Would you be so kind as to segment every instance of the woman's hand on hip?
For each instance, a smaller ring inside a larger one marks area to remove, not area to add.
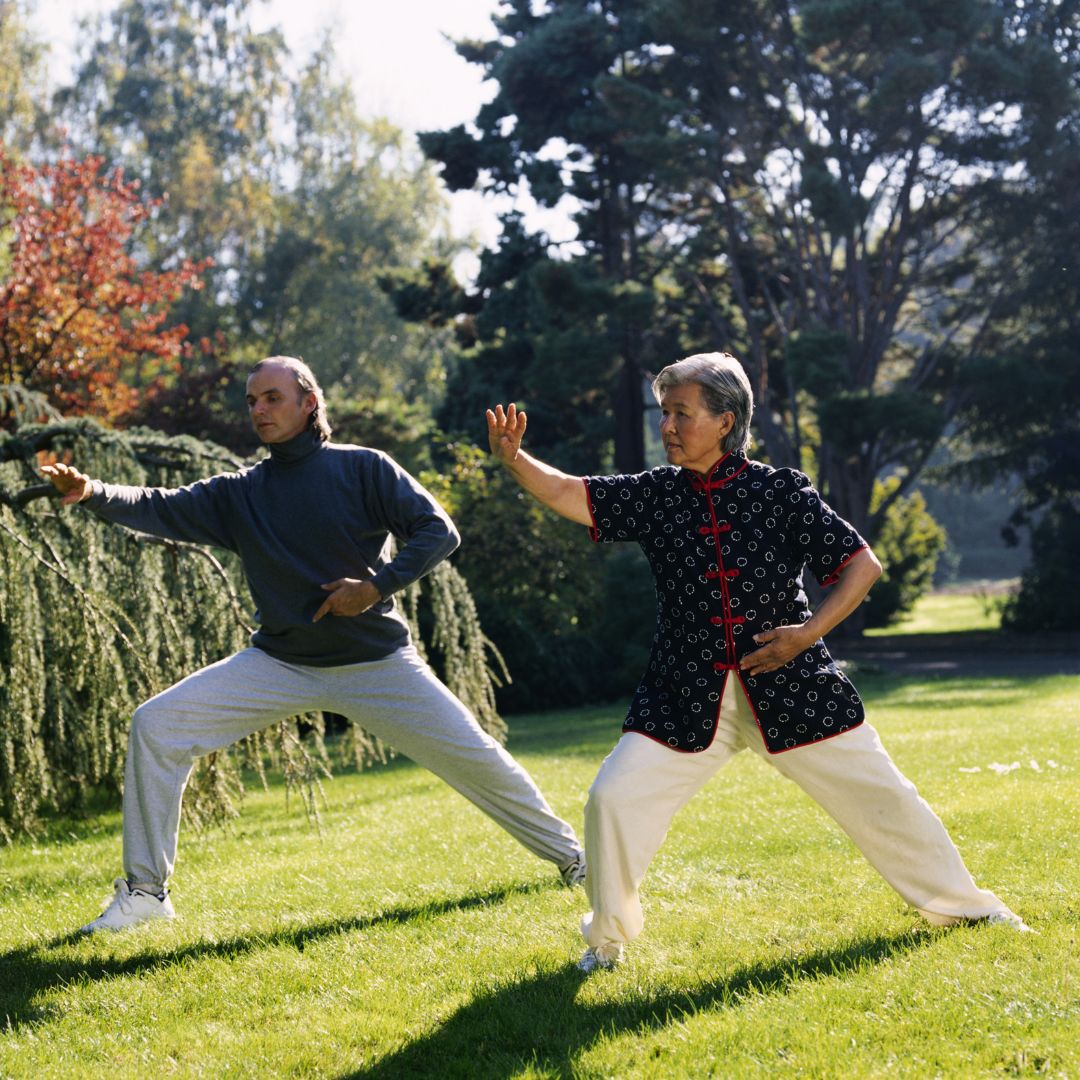
[[[810,646],[816,638],[809,638],[804,625],[779,626],[769,631],[764,631],[753,636],[754,642],[762,646],[742,658],[739,664],[740,671],[752,676],[774,671],[782,667]]]

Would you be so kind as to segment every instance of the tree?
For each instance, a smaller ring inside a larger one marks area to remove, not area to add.
[[[232,359],[251,360],[282,352],[305,357],[325,384],[340,382],[369,396],[392,392],[430,400],[442,389],[443,332],[402,323],[377,281],[385,271],[415,263],[438,248],[437,236],[445,210],[430,167],[388,121],[362,118],[352,91],[341,75],[328,32],[299,71],[279,31],[256,32],[252,24],[253,0],[126,0],[95,26],[74,83],[56,96],[78,144],[122,164],[156,196],[165,196],[149,253],[159,259],[214,258],[207,289],[177,307],[195,345],[223,333]],[[202,363],[191,376],[212,378],[221,351],[196,348],[191,359]]]
[[[0,221],[5,251],[5,275],[0,287],[0,382],[41,390],[54,407],[67,414],[113,418],[130,409],[137,390],[152,385],[177,368],[186,327],[180,323],[167,326],[171,305],[187,290],[198,291],[205,265],[185,261],[173,270],[157,272],[139,267],[134,253],[143,226],[153,217],[157,204],[140,197],[137,183],[126,181],[120,171],[104,172],[101,158],[67,158],[39,168],[16,164],[0,148]]]
[[[696,131],[711,167],[694,189],[692,258],[679,267],[706,304],[713,290],[695,267],[720,260],[720,277],[734,300],[738,321],[715,314],[715,329],[740,345],[762,409],[760,429],[767,451],[775,462],[809,462],[835,508],[873,538],[893,502],[910,490],[959,407],[958,378],[979,349],[989,323],[1011,284],[1006,277],[972,274],[987,250],[987,224],[1008,188],[1009,175],[1042,150],[1046,134],[1037,118],[1057,94],[1068,98],[1068,68],[1049,40],[1016,27],[1013,4],[975,0],[949,5],[814,1],[795,6],[743,5],[744,20],[724,20],[716,5],[665,4],[681,77],[684,125]],[[892,493],[871,513],[874,480],[890,471],[901,478]],[[706,27],[731,23],[732,46],[721,57]],[[723,78],[704,77],[723,58]]]
[[[722,0],[553,1],[537,12],[528,0],[515,0],[495,17],[496,38],[458,47],[500,85],[498,95],[477,114],[475,125],[421,137],[450,186],[509,191],[525,180],[544,203],[575,197],[582,254],[565,261],[587,264],[611,287],[633,281],[648,297],[647,318],[624,322],[635,348],[666,360],[691,352],[730,348],[743,359],[758,401],[757,431],[769,460],[810,470],[834,507],[873,541],[894,502],[906,496],[962,406],[965,370],[982,351],[1013,282],[994,268],[987,232],[1006,199],[1021,198],[1015,178],[1043,154],[1074,100],[1069,53],[1078,27],[1075,6],[1042,0],[1021,7],[1007,0],[964,0],[948,5],[874,0]],[[875,482],[888,474],[898,480],[871,510]],[[617,450],[617,468],[641,468],[641,453]],[[623,342],[622,372],[641,371]],[[619,429],[632,412],[613,394]]]
[[[404,323],[378,282],[395,268],[415,265],[438,248],[437,236],[446,210],[431,168],[407,143],[403,133],[385,120],[361,118],[353,91],[339,73],[331,39],[326,36],[301,71],[290,93],[289,181],[275,192],[273,227],[266,232],[263,250],[238,288],[237,335],[247,348],[268,355],[284,352],[306,355],[323,382],[370,397],[388,393],[430,403],[442,388],[441,355],[446,335],[437,329]]]
[[[695,318],[661,311],[658,321],[693,335],[686,348],[738,347],[754,383],[765,450],[778,463],[802,464],[807,437],[820,475],[836,506],[859,527],[867,527],[873,477],[897,465],[904,474],[895,498],[907,491],[956,406],[952,393],[958,361],[969,354],[994,294],[962,297],[955,287],[972,274],[986,220],[1010,173],[1040,148],[1046,127],[1026,118],[1068,93],[1067,68],[1052,42],[1016,24],[1012,5],[971,0],[951,5],[809,0],[798,5],[679,0],[656,3],[551,3],[539,14],[521,0],[495,19],[497,39],[458,48],[500,83],[500,94],[477,115],[475,135],[463,127],[421,138],[451,185],[508,190],[523,176],[548,204],[565,194],[578,198],[582,245],[609,274],[621,256],[649,288],[668,280],[672,306],[696,308]]]
[[[16,0],[0,0],[0,145],[26,151],[46,128],[47,99],[44,66],[44,44],[30,33],[26,20],[26,5]]]
[[[504,219],[507,238],[498,257],[486,258],[478,286],[484,305],[495,311],[476,320],[482,341],[503,342],[504,306],[526,307],[527,298],[511,296],[519,275],[534,280],[522,293],[544,295],[549,310],[565,300],[586,350],[582,365],[594,391],[606,397],[616,469],[634,472],[644,466],[643,378],[666,354],[653,320],[653,287],[670,254],[657,239],[666,222],[666,205],[682,171],[674,164],[686,143],[671,124],[671,109],[642,42],[643,19],[649,5],[636,0],[620,3],[550,3],[540,15],[527,0],[512,0],[493,17],[497,37],[486,42],[460,42],[457,50],[499,84],[496,96],[478,112],[473,132],[464,126],[419,136],[424,151],[443,166],[443,179],[452,190],[478,186],[486,192],[529,191],[542,205],[555,206],[566,196],[582,206],[575,215],[583,256],[550,267],[546,242],[523,259],[527,247],[515,214]],[[532,380],[524,379],[512,391],[532,403],[535,399]],[[508,339],[504,351],[530,352],[527,339]],[[539,349],[529,360],[544,368]],[[575,362],[567,353],[562,366]]]
[[[1024,573],[1019,592],[1005,607],[1004,626],[1021,631],[1074,630],[1080,618],[1080,597],[1071,585],[1080,521],[1080,271],[1080,108],[1074,95],[1065,120],[1057,122],[1054,143],[1018,182],[1014,196],[1002,206],[993,230],[995,263],[1012,284],[983,351],[967,372],[955,443],[960,462],[956,469],[965,479],[987,486],[998,484],[1003,476],[1019,481],[1022,497],[1007,526],[1006,539],[1024,527],[1032,529],[1031,564]],[[1080,40],[1073,36],[1068,54],[1074,84],[1080,84]]]
[[[196,339],[230,328],[227,316],[239,279],[245,278],[273,221],[273,191],[284,159],[276,126],[287,109],[286,46],[279,31],[256,32],[251,25],[252,0],[122,0],[112,11],[88,27],[74,83],[56,93],[58,114],[67,121],[73,143],[88,153],[100,154],[139,181],[152,198],[165,199],[148,251],[159,262],[214,259],[206,291],[186,298],[178,313]]]

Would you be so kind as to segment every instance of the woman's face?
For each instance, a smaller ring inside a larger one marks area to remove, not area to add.
[[[687,383],[672,388],[663,395],[660,402],[661,412],[660,433],[669,463],[705,474],[724,454],[721,444],[734,425],[734,413],[728,412],[716,415],[709,412],[702,398],[701,387],[696,383]]]

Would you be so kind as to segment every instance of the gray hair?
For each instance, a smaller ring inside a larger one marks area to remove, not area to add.
[[[754,407],[753,395],[749,380],[740,362],[731,354],[715,352],[693,355],[663,368],[652,383],[652,391],[658,402],[673,387],[695,382],[701,389],[702,398],[706,407],[711,414],[718,416],[726,411],[734,414],[734,425],[725,437],[722,446],[723,451],[747,453],[751,444],[750,425]]]
[[[254,365],[249,374],[254,374],[265,366],[274,365],[288,368],[293,374],[302,397],[310,393],[315,395],[316,405],[308,420],[308,427],[314,430],[323,442],[330,440],[332,429],[328,419],[323,391],[310,367],[300,358],[279,355],[265,358]]]

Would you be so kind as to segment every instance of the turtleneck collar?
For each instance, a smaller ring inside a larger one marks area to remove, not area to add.
[[[285,442],[266,444],[272,462],[277,465],[287,466],[296,464],[305,460],[310,457],[322,447],[323,442],[314,429],[308,428]]]

